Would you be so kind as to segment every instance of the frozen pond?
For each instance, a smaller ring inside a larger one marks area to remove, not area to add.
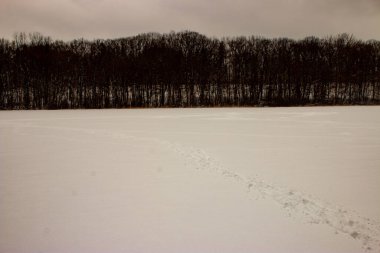
[[[49,252],[248,252],[380,252],[380,106],[375,106],[341,107],[153,109],[32,111],[0,111],[0,252],[16,253]]]

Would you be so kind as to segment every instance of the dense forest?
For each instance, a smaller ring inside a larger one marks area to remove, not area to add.
[[[164,34],[150,33],[126,38],[90,41],[82,39],[66,42],[52,39],[37,33],[28,34],[20,33],[16,34],[13,40],[0,39],[0,109],[53,109],[78,108],[175,107],[228,106],[278,106],[305,105],[380,104],[380,41],[362,41],[345,34],[323,38],[310,37],[300,40],[296,40],[284,38],[270,39],[259,37],[209,38],[196,32],[184,31],[184,32]]]

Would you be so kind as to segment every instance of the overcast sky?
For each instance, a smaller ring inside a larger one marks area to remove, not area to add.
[[[216,37],[246,35],[258,35],[268,37],[282,37],[301,38],[311,35],[322,37],[346,32],[352,34],[361,39],[373,39],[380,40],[380,0],[0,0],[0,37],[11,38],[15,32],[39,32],[57,39],[69,40],[82,37],[90,39],[97,38],[112,38],[128,36],[146,32],[155,32],[166,33],[172,31],[193,30],[207,35]]]

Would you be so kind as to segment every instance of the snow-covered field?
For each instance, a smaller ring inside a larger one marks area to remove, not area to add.
[[[0,253],[68,252],[73,253],[166,252],[196,253],[221,252],[238,253],[267,252],[356,252],[380,252],[380,107],[306,107],[302,108],[234,108],[212,109],[81,110],[65,111],[0,111]]]

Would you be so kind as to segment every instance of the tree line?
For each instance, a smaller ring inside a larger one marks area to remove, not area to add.
[[[285,38],[271,39],[259,37],[210,38],[195,32],[184,31],[170,34],[149,33],[126,38],[88,41],[83,39],[74,40],[67,42],[52,39],[37,33],[28,34],[20,33],[16,34],[13,40],[0,39],[0,109],[54,109],[99,108],[160,107],[275,106],[306,105],[380,104],[380,41],[362,41],[346,34],[324,38],[310,37],[299,40]]]

